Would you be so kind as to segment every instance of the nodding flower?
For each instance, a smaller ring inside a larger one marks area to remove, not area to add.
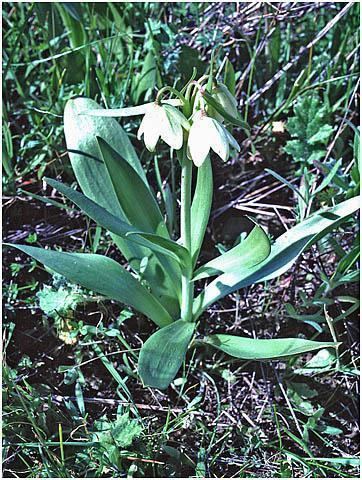
[[[137,138],[140,140],[142,136],[146,147],[150,152],[154,152],[157,143],[160,138],[173,149],[177,150],[181,149],[183,142],[183,129],[189,130],[190,126],[188,121],[184,115],[176,108],[171,105],[165,104],[160,105],[155,102],[148,107],[138,131]]]
[[[198,168],[200,167],[206,159],[211,149],[225,162],[227,161],[230,155],[230,146],[237,151],[240,151],[240,147],[233,136],[229,132],[220,122],[215,119],[208,116],[204,110],[200,110],[194,113],[192,120],[193,120],[189,133],[187,152],[188,156]]]

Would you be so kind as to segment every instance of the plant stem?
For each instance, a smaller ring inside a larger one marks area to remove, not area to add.
[[[191,194],[192,172],[192,162],[187,158],[186,151],[186,147],[184,147],[182,152],[181,175],[181,203],[180,224],[181,244],[191,253]],[[182,274],[181,320],[192,321],[193,288],[193,283],[191,280],[192,272]]]
[[[159,104],[161,101],[162,96],[168,91],[169,91],[179,98],[183,103],[184,105],[187,101],[184,95],[182,95],[179,91],[174,88],[170,86],[164,86],[166,87],[162,87],[157,94],[155,102]]]

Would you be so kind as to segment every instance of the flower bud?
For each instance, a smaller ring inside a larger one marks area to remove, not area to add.
[[[226,86],[222,83],[218,83],[217,87],[213,87],[211,94],[216,101],[232,116],[236,118],[239,116],[237,109],[237,102],[234,96],[230,92]],[[225,119],[213,108],[209,106],[208,112],[210,116],[221,122]]]

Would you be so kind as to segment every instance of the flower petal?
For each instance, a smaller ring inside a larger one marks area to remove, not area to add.
[[[188,152],[189,156],[197,167],[199,167],[203,164],[206,159],[210,149],[210,126],[207,121],[208,119],[197,112],[194,116],[194,120],[192,125],[190,129],[188,143]]]
[[[161,115],[162,110],[160,106],[155,105],[153,109],[146,113],[142,122],[143,126],[144,143],[146,147],[150,152],[154,152],[157,143],[160,137],[161,131],[162,116]]]
[[[166,111],[166,112],[174,117],[175,121],[177,121],[185,130],[189,130],[190,126],[189,122],[183,114],[182,112],[181,112],[176,108],[170,105],[163,105],[163,107]]]
[[[235,139],[228,130],[224,127],[226,136],[227,136],[229,143],[232,147],[233,148],[238,152],[240,151],[240,147],[236,140]]]
[[[229,142],[227,137],[225,133],[225,128],[217,120],[213,119],[209,119],[210,121],[210,130],[212,133],[210,137],[210,145],[213,151],[225,162],[229,159]]]
[[[160,127],[162,140],[171,147],[178,150],[182,147],[183,141],[183,130],[178,118],[173,114],[172,109],[177,110],[172,107],[168,106],[163,106],[162,108],[163,110],[161,126]]]

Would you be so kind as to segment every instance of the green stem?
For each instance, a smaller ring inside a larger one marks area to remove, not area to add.
[[[182,152],[181,177],[181,205],[180,224],[181,244],[191,253],[191,193],[192,171],[192,162],[187,158],[186,151],[186,147],[184,147]],[[192,321],[193,289],[193,282],[191,282],[192,272],[182,273],[181,319],[188,321]]]
[[[168,91],[169,91],[175,95],[184,103],[186,103],[186,99],[184,95],[182,95],[179,91],[174,88],[170,86],[165,86],[158,91],[156,98],[156,103],[160,104],[162,96]]]

